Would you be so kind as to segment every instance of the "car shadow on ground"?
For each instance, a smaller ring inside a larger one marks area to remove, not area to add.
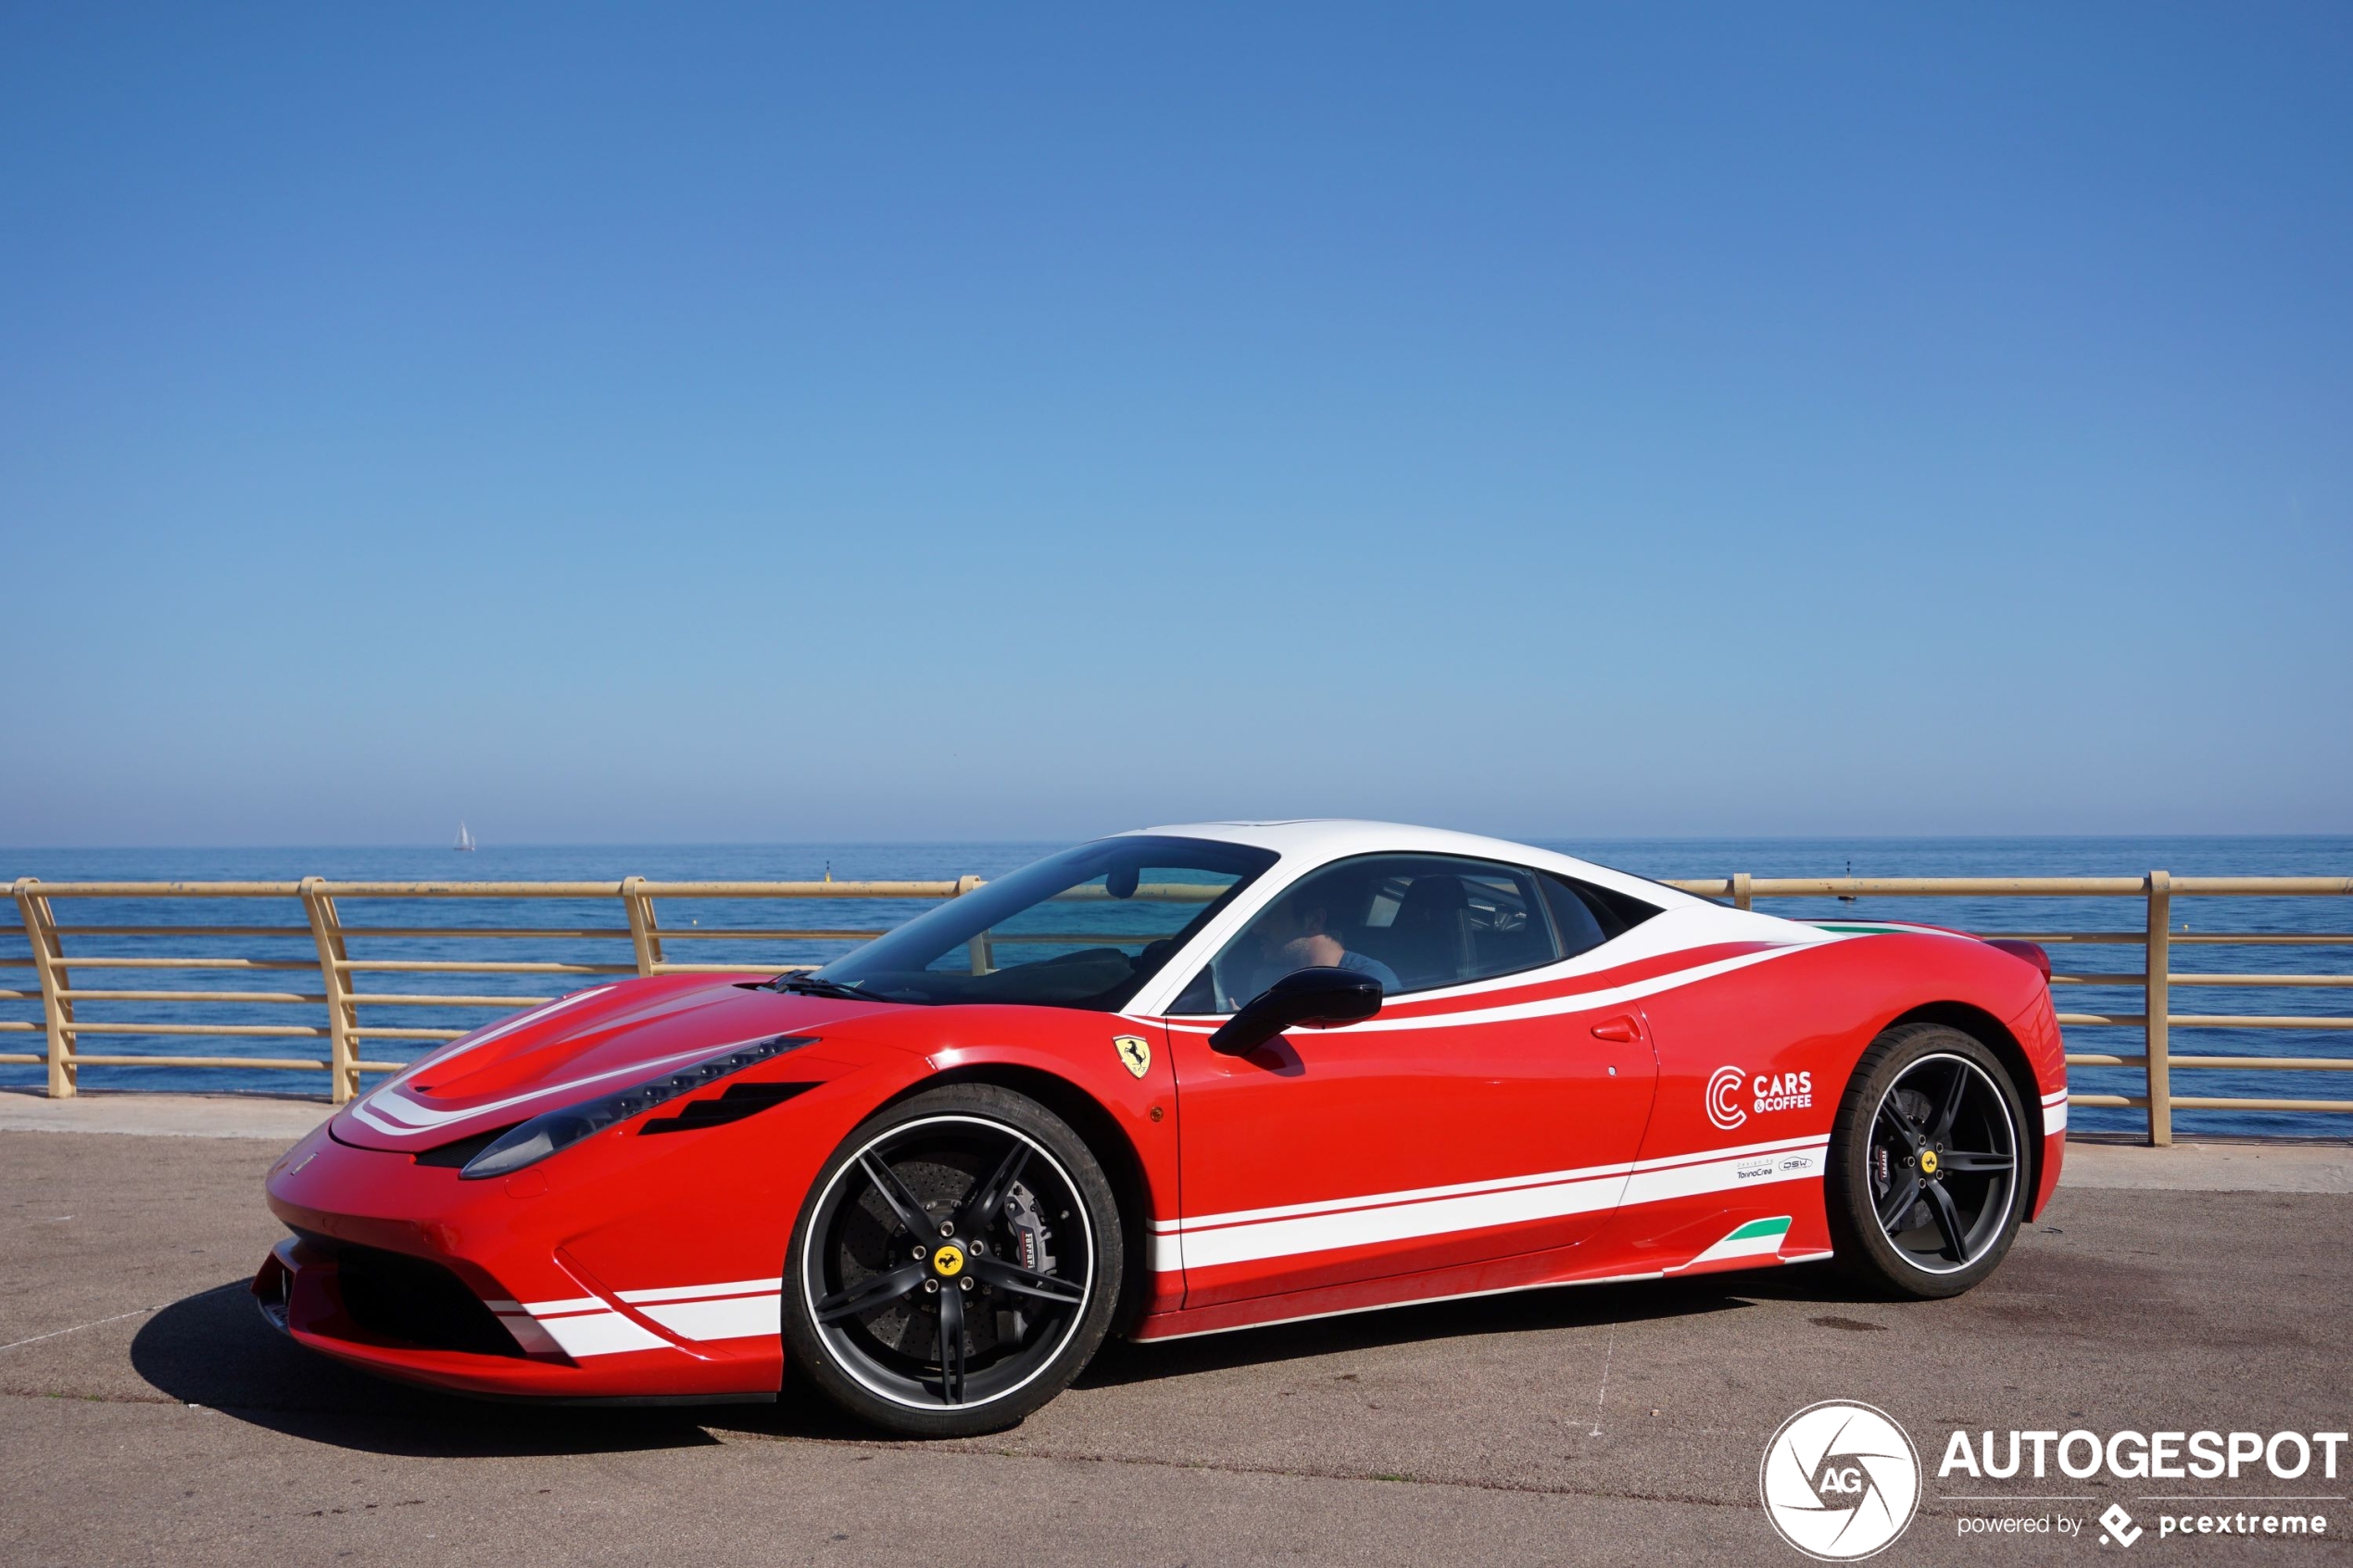
[[[1838,1273],[1814,1266],[1772,1272],[1710,1275],[1690,1280],[1561,1286],[1353,1313],[1164,1342],[1113,1341],[1076,1382],[1079,1387],[1119,1386],[1230,1368],[1464,1337],[1546,1332],[1663,1318],[1686,1318],[1743,1309],[1760,1298],[1852,1303],[1873,1299]]]
[[[413,1457],[507,1457],[621,1452],[705,1446],[723,1441],[713,1432],[829,1441],[875,1442],[881,1436],[841,1416],[809,1390],[790,1386],[775,1403],[606,1408],[475,1399],[382,1381],[301,1348],[265,1323],[244,1283],[231,1283],[183,1298],[156,1312],[135,1336],[130,1352],[134,1372],[164,1395],[302,1439],[363,1451]],[[1742,1310],[1760,1298],[1851,1304],[1872,1299],[1832,1271],[1807,1267],[1679,1281],[1551,1288],[1345,1315],[1163,1343],[1108,1342],[1076,1386],[1084,1389],[1130,1386],[1245,1366],[1474,1336],[1523,1334]]]

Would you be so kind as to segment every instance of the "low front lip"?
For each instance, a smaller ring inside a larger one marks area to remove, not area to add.
[[[422,1347],[370,1336],[343,1311],[338,1267],[330,1255],[292,1236],[272,1249],[250,1286],[265,1322],[300,1345],[378,1376],[439,1391],[485,1398],[592,1402],[661,1402],[673,1400],[773,1399],[778,1390],[774,1367],[754,1362],[715,1360],[665,1350],[644,1352],[661,1360],[657,1389],[648,1391],[642,1372],[608,1358],[608,1365],[584,1364],[557,1353],[498,1355]]]

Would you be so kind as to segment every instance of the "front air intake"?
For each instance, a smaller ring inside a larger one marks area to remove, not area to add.
[[[449,1270],[430,1261],[376,1248],[305,1236],[333,1257],[345,1312],[354,1323],[372,1335],[424,1348],[514,1357],[523,1354],[514,1338],[485,1304]]]

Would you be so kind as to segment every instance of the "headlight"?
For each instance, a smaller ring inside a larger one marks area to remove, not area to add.
[[[610,1095],[549,1111],[514,1127],[484,1148],[461,1169],[460,1179],[482,1179],[508,1174],[543,1160],[609,1127],[757,1064],[814,1042],[815,1036],[778,1036],[728,1047],[707,1059]]]

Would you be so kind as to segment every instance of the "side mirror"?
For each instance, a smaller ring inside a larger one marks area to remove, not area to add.
[[[1370,975],[1333,966],[1301,969],[1282,977],[1244,1006],[1209,1037],[1209,1048],[1221,1054],[1242,1057],[1292,1027],[1306,1024],[1326,1025],[1358,1022],[1378,1014],[1384,998],[1380,982]]]

